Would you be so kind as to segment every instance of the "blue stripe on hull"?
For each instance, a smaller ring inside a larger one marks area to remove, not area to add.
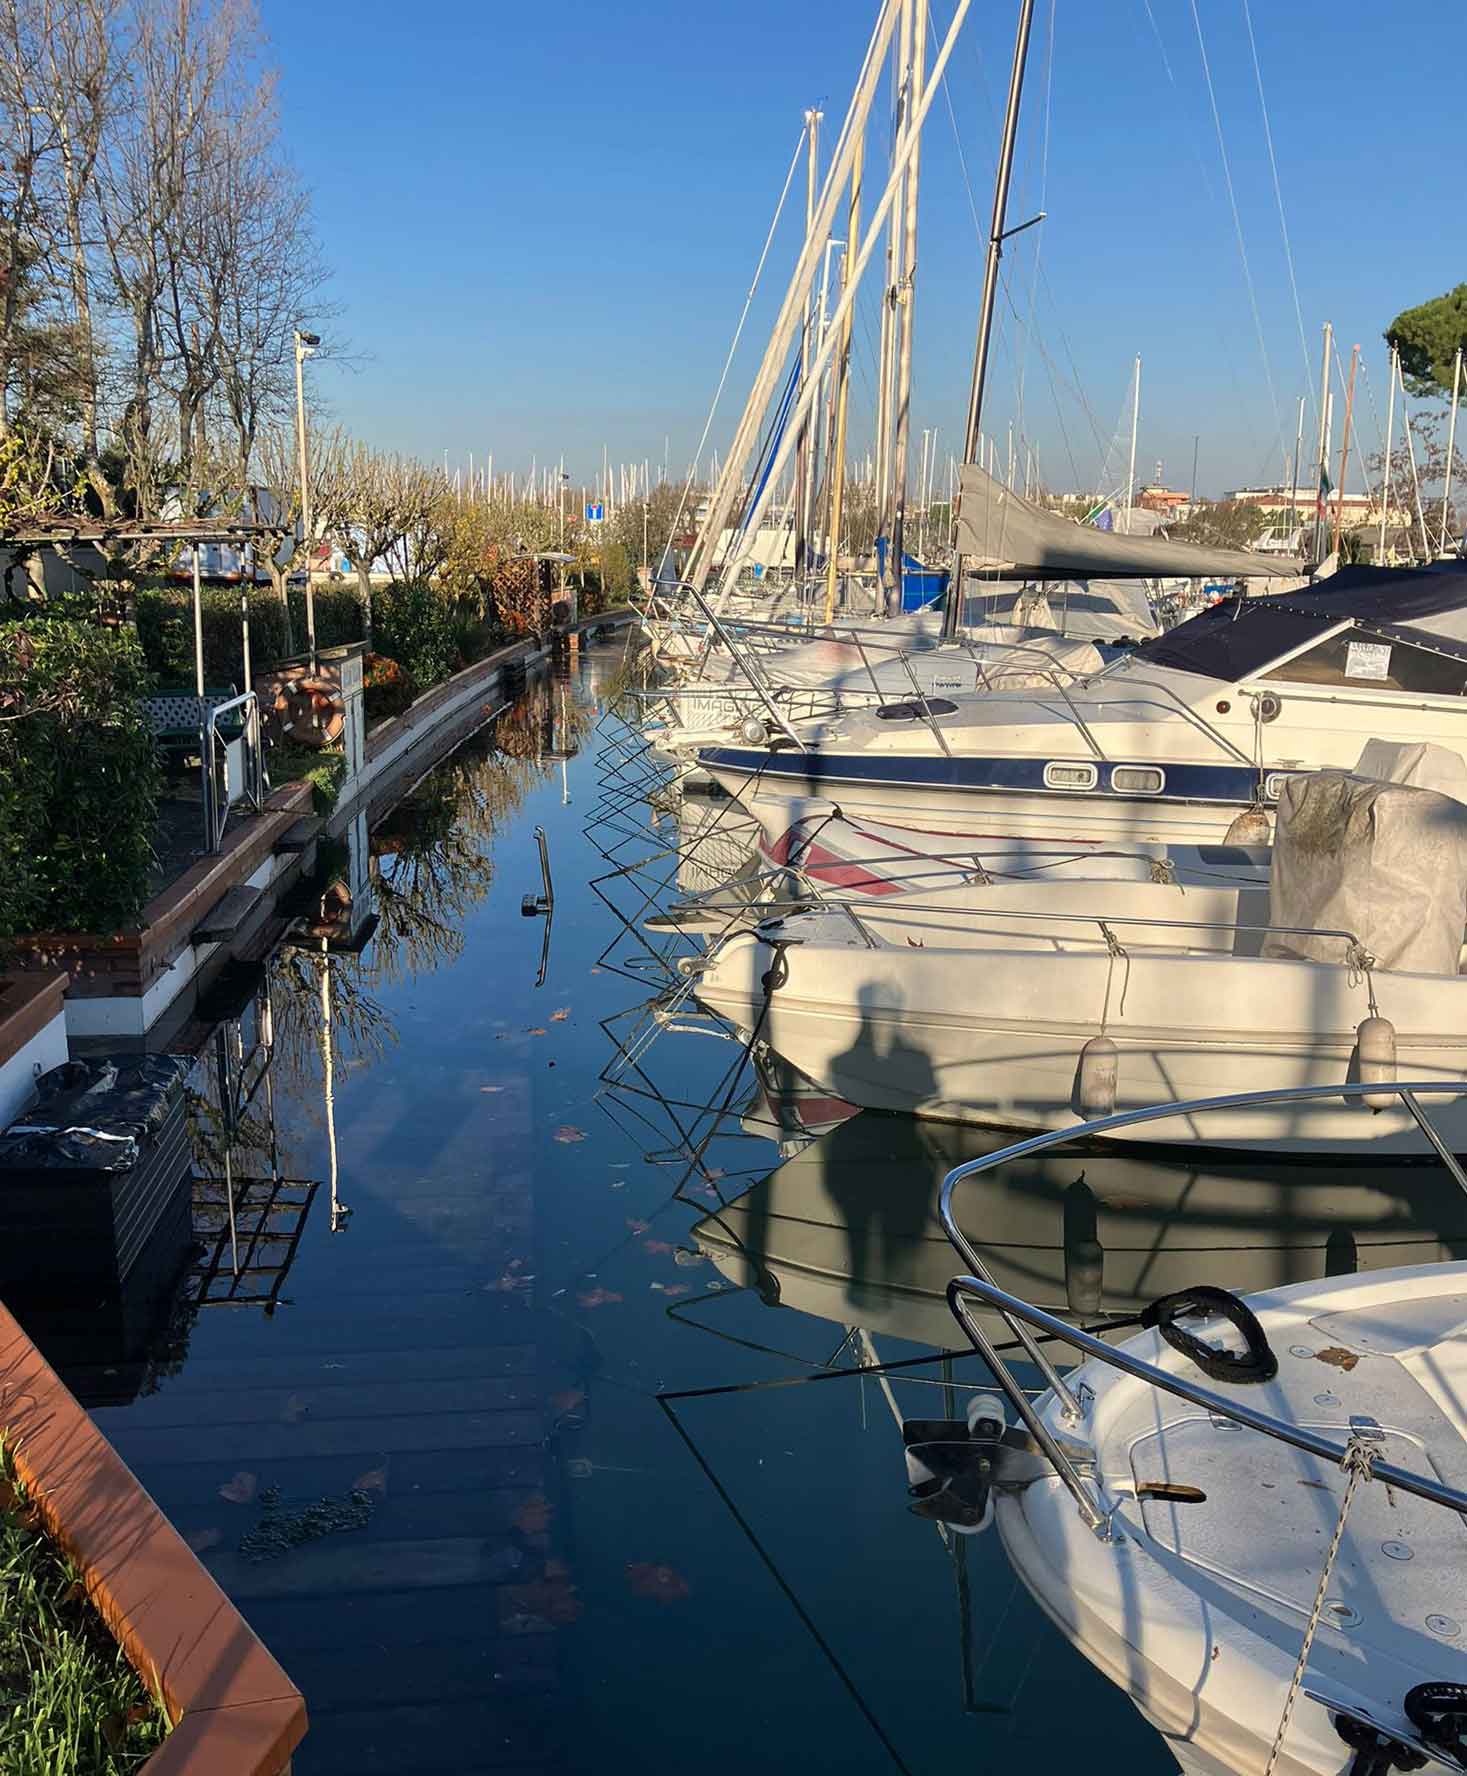
[[[1140,803],[1208,803],[1247,806],[1259,799],[1259,775],[1253,768],[1240,765],[1170,764],[1158,767],[1147,761],[1119,761],[1099,766],[1099,783],[1091,790],[1058,789],[1044,783],[1046,764],[1080,764],[1092,761],[1002,757],[846,754],[726,747],[701,750],[697,758],[705,769],[737,773],[793,795],[821,795],[838,785],[859,783],[926,790],[987,791],[1044,795],[1058,802],[1083,801],[1089,797]],[[1166,787],[1161,793],[1138,794],[1110,788],[1112,770],[1139,767],[1164,769]]]

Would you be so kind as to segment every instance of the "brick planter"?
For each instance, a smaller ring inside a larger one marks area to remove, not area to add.
[[[0,1424],[5,1427],[17,1470],[50,1536],[75,1562],[89,1596],[144,1683],[162,1696],[174,1728],[143,1768],[147,1776],[282,1776],[307,1727],[304,1699],[4,1307],[0,1305]]]

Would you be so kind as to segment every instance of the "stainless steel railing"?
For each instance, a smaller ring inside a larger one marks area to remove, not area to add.
[[[1150,1106],[1030,1137],[954,1168],[945,1177],[939,1197],[939,1216],[950,1243],[969,1270],[951,1280],[946,1294],[951,1312],[1073,1500],[1084,1521],[1099,1535],[1109,1535],[1109,1514],[1096,1486],[1088,1486],[1080,1468],[1085,1460],[1074,1447],[1066,1448],[1046,1425],[1040,1403],[1031,1400],[968,1306],[973,1300],[997,1312],[1054,1395],[1063,1424],[1074,1429],[1086,1417],[1086,1401],[1068,1385],[1033,1335],[1036,1331],[1209,1413],[1339,1465],[1345,1460],[1348,1446],[1224,1396],[1131,1354],[999,1288],[954,1217],[954,1189],[962,1180],[1079,1138],[1098,1137],[1145,1122],[1242,1108],[1334,1098],[1347,1100],[1386,1094],[1398,1096],[1458,1185],[1467,1193],[1467,1176],[1426,1115],[1418,1096],[1467,1096],[1466,1078],[1459,1082],[1408,1081],[1293,1087]],[[1374,1461],[1371,1473],[1387,1484],[1467,1516],[1467,1493],[1384,1461]]]

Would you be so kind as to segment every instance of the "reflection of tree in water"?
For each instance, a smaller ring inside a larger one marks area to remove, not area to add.
[[[546,779],[547,769],[527,758],[495,756],[486,749],[502,737],[497,733],[456,755],[393,809],[373,832],[375,909],[380,920],[371,945],[372,978],[389,982],[430,970],[462,953],[463,927],[473,907],[486,897],[495,875],[491,841],[500,826],[517,811],[527,793]]]

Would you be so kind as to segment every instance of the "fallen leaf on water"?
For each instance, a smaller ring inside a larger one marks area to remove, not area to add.
[[[559,1127],[555,1130],[553,1138],[558,1142],[568,1144],[579,1142],[587,1139],[586,1132],[575,1126],[567,1124]]]
[[[299,1394],[292,1394],[287,1400],[282,1410],[282,1417],[286,1423],[299,1423],[307,1416],[309,1409],[309,1403]]]
[[[578,1389],[569,1389],[551,1396],[550,1404],[560,1412],[573,1412],[585,1403],[586,1397],[584,1390]]]
[[[634,1218],[627,1218],[626,1227],[636,1236],[646,1232],[650,1224],[646,1221]]]
[[[676,1297],[688,1294],[691,1289],[686,1285],[668,1285],[655,1281],[649,1285],[650,1290],[662,1293],[670,1297]]]
[[[709,1181],[721,1179],[727,1175],[725,1169],[718,1167],[705,1168],[704,1176]]]
[[[680,1247],[675,1250],[674,1257],[675,1264],[682,1267],[691,1267],[707,1262],[706,1254],[700,1252]]]
[[[620,1190],[626,1188],[625,1180],[617,1180],[612,1182],[610,1187],[614,1190]]]
[[[502,1086],[492,1085],[490,1086],[482,1086],[480,1089],[482,1093],[489,1094],[497,1094],[501,1093],[506,1089]]]
[[[590,973],[594,975],[602,972],[601,968],[597,966],[593,966],[590,970]]]
[[[599,1287],[577,1294],[578,1305],[586,1309],[593,1309],[603,1305],[620,1303],[623,1299],[622,1294]]]
[[[525,1032],[531,1036],[543,1036],[548,1033],[545,1027],[532,1027]]]
[[[675,1248],[671,1243],[655,1239],[649,1239],[644,1242],[643,1249],[648,1253],[656,1255],[667,1255],[672,1253]]]
[[[552,1013],[550,1021],[564,1021],[568,1019],[570,1015],[570,1007],[564,1007],[558,1009]]]
[[[196,1554],[200,1554],[217,1545],[223,1540],[222,1532],[216,1528],[205,1528],[193,1532],[186,1538],[188,1547]]]
[[[388,1467],[385,1463],[381,1466],[364,1472],[353,1483],[353,1490],[378,1493],[385,1496],[387,1491]]]
[[[514,1516],[514,1525],[525,1535],[537,1535],[545,1533],[549,1524],[551,1509],[543,1493],[535,1492],[530,1495]]]
[[[667,1604],[683,1601],[691,1595],[691,1585],[676,1570],[666,1565],[628,1562],[625,1567],[626,1582],[634,1595]]]
[[[255,1474],[245,1471],[239,1471],[228,1481],[218,1488],[219,1496],[228,1502],[242,1504],[250,1502],[255,1495],[257,1487],[257,1478]]]

